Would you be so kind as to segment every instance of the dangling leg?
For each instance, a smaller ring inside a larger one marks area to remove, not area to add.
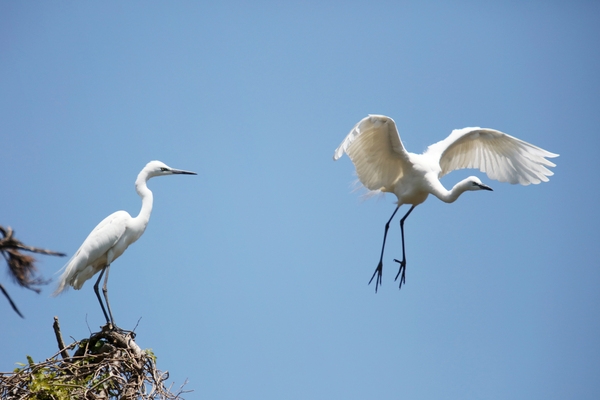
[[[382,262],[387,235],[390,223],[394,217],[400,206],[399,204],[394,211],[392,215],[386,224],[385,227],[383,242],[382,247],[379,263],[372,277],[369,282],[370,284],[377,274],[376,285],[376,293],[378,288],[382,281]]]
[[[409,215],[416,206],[414,204],[400,221],[401,232],[402,244],[403,257],[402,261],[395,259],[393,260],[401,265],[398,272],[395,279],[396,281],[402,272],[401,280],[400,278],[399,288],[401,288],[402,284],[405,283],[406,258],[405,254],[404,231],[404,222]]]
[[[106,266],[106,274],[103,286],[103,293],[106,303],[110,317],[110,321],[113,327],[113,328],[117,328],[115,324],[110,305],[107,293],[107,280],[108,282],[110,264]]]
[[[101,271],[97,280],[94,286],[94,290],[96,294],[98,300],[101,306],[104,315],[108,324],[111,322],[101,299],[98,288],[99,286],[100,281],[107,267],[106,267],[101,270]]]

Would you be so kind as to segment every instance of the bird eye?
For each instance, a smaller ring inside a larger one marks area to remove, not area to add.
[[[162,167],[159,169],[163,172],[168,171],[168,168]]]

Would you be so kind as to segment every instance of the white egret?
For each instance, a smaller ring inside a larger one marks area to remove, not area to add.
[[[401,205],[407,204],[412,206],[400,221],[403,254],[402,261],[395,259],[400,265],[396,280],[401,275],[399,287],[405,282],[406,259],[404,241],[404,222],[416,206],[424,202],[430,193],[446,203],[453,203],[464,191],[493,190],[473,175],[459,182],[450,190],[445,189],[438,179],[455,169],[474,168],[486,173],[489,178],[504,182],[526,185],[548,181],[547,177],[554,174],[545,167],[552,167],[556,165],[546,159],[559,156],[499,131],[475,127],[455,130],[445,139],[429,146],[423,154],[411,153],[405,150],[393,119],[382,115],[370,115],[356,124],[334,153],[334,160],[338,160],[345,152],[349,157],[355,166],[359,180],[370,191],[392,192],[397,198],[397,206],[386,224],[379,263],[369,283],[376,277],[376,291],[382,280],[382,262],[389,225]]]
[[[57,289],[53,295],[58,295],[70,286],[79,291],[86,281],[100,271],[98,278],[93,287],[107,322],[115,327],[114,321],[107,293],[107,282],[111,263],[124,253],[129,245],[139,239],[144,232],[149,221],[153,204],[153,194],[147,186],[147,182],[151,177],[179,174],[197,175],[195,172],[174,169],[159,161],[151,161],[139,173],[135,182],[136,191],[142,200],[142,207],[137,217],[133,218],[125,211],[118,211],[110,215],[97,225],[67,264],[63,267],[64,271],[60,277]],[[98,289],[99,283],[104,273],[105,275],[104,283],[102,288],[108,311],[108,315],[102,301]]]

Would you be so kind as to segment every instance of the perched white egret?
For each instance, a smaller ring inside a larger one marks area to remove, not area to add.
[[[64,271],[60,277],[57,289],[53,295],[58,295],[70,286],[79,291],[85,282],[100,271],[100,275],[93,287],[107,322],[115,326],[113,317],[107,294],[107,282],[111,263],[124,253],[127,247],[139,239],[144,232],[149,221],[153,204],[153,194],[147,186],[147,182],[151,177],[179,174],[197,175],[195,172],[174,169],[159,161],[151,161],[139,173],[135,182],[136,191],[142,200],[142,207],[137,217],[133,218],[125,211],[118,211],[110,215],[97,225],[67,264],[63,267]],[[105,275],[104,283],[102,288],[108,311],[108,315],[102,301],[98,289],[99,283],[104,273]]]
[[[438,179],[455,169],[474,168],[486,173],[489,178],[504,182],[526,185],[548,181],[547,177],[554,174],[545,167],[552,167],[556,165],[546,159],[559,156],[499,131],[475,127],[455,130],[445,139],[429,146],[423,154],[411,153],[405,150],[393,119],[382,115],[370,115],[356,124],[334,153],[334,160],[338,160],[345,152],[353,162],[360,182],[371,191],[391,192],[397,196],[397,206],[386,224],[379,263],[369,282],[369,285],[377,274],[376,290],[381,283],[384,248],[389,225],[401,205],[408,204],[412,206],[400,221],[403,254],[402,261],[395,259],[400,265],[396,280],[401,275],[399,287],[405,282],[406,259],[404,241],[404,222],[416,206],[424,202],[430,193],[446,203],[453,203],[464,191],[493,190],[473,175],[459,182],[450,190],[445,189]]]

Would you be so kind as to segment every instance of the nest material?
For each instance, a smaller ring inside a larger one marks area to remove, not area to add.
[[[156,358],[150,350],[143,351],[134,341],[135,333],[105,328],[101,331],[93,334],[88,338],[64,347],[57,318],[55,317],[54,329],[58,340],[60,351],[46,361],[35,363],[28,355],[28,364],[16,369],[13,373],[0,373],[0,398],[5,400],[24,399],[182,399],[181,394],[188,392],[183,390],[184,383],[175,394],[165,384],[169,377],[168,372],[161,372],[156,367]],[[68,353],[68,349],[77,349],[71,358]]]

